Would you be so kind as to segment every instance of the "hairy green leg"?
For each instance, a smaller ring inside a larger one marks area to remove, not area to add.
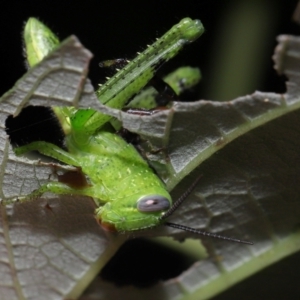
[[[142,89],[153,76],[160,65],[177,55],[180,50],[187,44],[192,42],[202,35],[204,31],[202,23],[198,20],[192,20],[189,18],[185,18],[174,26],[153,44],[147,48],[144,52],[140,53],[138,56],[106,82],[96,93],[102,103],[105,104],[109,103],[111,107],[122,108],[127,100],[131,98],[136,93]]]
[[[21,147],[16,148],[15,151],[16,155],[21,155],[28,152],[32,151],[36,151],[40,152],[40,153],[58,160],[66,164],[79,167],[81,166],[80,162],[71,154],[70,153],[65,151],[59,147],[53,144],[46,142],[41,141],[37,141]]]
[[[20,203],[29,202],[34,200],[39,197],[41,197],[44,193],[48,192],[52,192],[53,194],[60,195],[76,195],[89,196],[93,197],[94,193],[93,192],[93,188],[77,189],[70,187],[67,185],[63,183],[57,182],[50,182],[41,186],[39,189],[35,190],[31,193],[25,196],[20,196],[17,198],[2,199],[1,204],[5,205],[9,204]]]
[[[186,90],[191,88],[199,82],[201,78],[201,74],[199,69],[187,66],[183,67],[177,69],[163,78],[163,79],[173,90],[177,95],[179,95]],[[130,102],[126,107],[133,108],[154,109],[157,105],[154,99],[159,93],[151,86],[144,89],[138,94]]]
[[[114,108],[123,108],[130,98],[142,89],[154,75],[160,65],[177,55],[180,50],[187,44],[192,42],[202,35],[204,28],[200,20],[192,20],[189,18],[185,18],[172,28],[152,45],[130,62],[124,68],[118,72],[96,91],[96,95],[102,103]],[[88,119],[82,118],[82,116],[78,117],[76,112],[71,118],[71,124],[74,125],[74,134],[79,141],[83,141],[107,122],[113,117],[94,111],[94,114],[90,114]],[[80,111],[78,114],[82,114]]]
[[[51,162],[47,162],[39,161],[38,164],[41,165],[54,168],[60,170],[75,172],[81,169],[80,168],[80,167],[73,166],[69,165],[62,165],[57,163]],[[20,146],[19,148],[21,148]]]
[[[61,195],[65,194],[70,195],[80,195],[93,197],[95,194],[94,187],[80,188],[73,188],[61,182],[51,181],[28,195],[10,199],[3,199],[1,203],[5,205],[10,204],[17,203],[21,203],[31,201],[39,197],[43,194],[47,192],[51,192],[55,194]],[[81,165],[73,155],[67,152],[53,144],[41,141],[37,141],[21,147],[16,148],[15,151],[16,155],[21,155],[30,151],[37,151],[47,156],[51,157],[67,164],[75,166],[80,167]],[[65,171],[75,171],[76,169],[72,167],[68,166],[57,166]],[[42,164],[57,167],[52,163],[42,163]]]
[[[170,85],[177,95],[179,95],[184,91],[191,88],[196,85],[200,81],[201,77],[201,73],[199,69],[200,68],[195,68],[188,66],[184,66],[186,67],[181,67],[172,72],[163,78],[166,83]]]

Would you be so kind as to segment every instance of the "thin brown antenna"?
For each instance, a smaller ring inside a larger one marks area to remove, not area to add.
[[[203,176],[201,175],[196,178],[196,179],[186,191],[181,195],[179,199],[177,199],[174,203],[164,214],[160,219],[163,220],[167,218],[174,213],[177,209],[182,203],[190,194],[194,189],[201,178]]]
[[[163,225],[170,227],[193,233],[199,235],[215,238],[225,240],[230,242],[243,243],[241,244],[253,245],[253,242],[249,241],[246,241],[234,238],[224,236],[213,233],[208,232],[199,230],[193,228],[178,224],[167,222],[166,221]],[[202,176],[200,174],[188,189],[184,192],[179,199],[177,199],[174,203],[166,212],[166,213],[159,219],[164,220],[173,214],[177,209],[190,194],[194,189],[198,183]]]
[[[253,245],[253,242],[249,241],[246,241],[234,238],[224,236],[213,233],[203,231],[192,228],[185,226],[177,224],[167,222],[163,225],[175,228],[189,232],[199,235],[201,235],[214,238],[225,240],[231,242],[241,243],[244,244]]]

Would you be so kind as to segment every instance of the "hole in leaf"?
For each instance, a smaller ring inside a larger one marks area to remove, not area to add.
[[[119,286],[132,285],[141,288],[149,287],[160,281],[177,277],[184,271],[188,269],[197,259],[169,247],[144,239],[135,239],[126,242],[102,270],[100,274],[103,280],[109,281]]]
[[[35,141],[43,141],[51,143],[63,148],[64,134],[58,120],[50,107],[40,106],[28,106],[22,110],[20,114],[15,118],[11,115],[7,118],[5,123],[7,136],[9,135],[11,144],[15,147],[25,145]]]

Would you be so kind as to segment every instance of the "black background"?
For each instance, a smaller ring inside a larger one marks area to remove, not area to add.
[[[22,55],[21,32],[25,20],[32,16],[37,17],[44,22],[62,39],[72,34],[77,35],[83,44],[94,53],[95,57],[92,62],[90,77],[94,85],[103,80],[103,70],[99,70],[98,63],[102,60],[121,57],[132,58],[136,52],[144,49],[146,44],[153,42],[155,38],[160,36],[183,17],[200,18],[204,25],[207,33],[171,62],[161,72],[166,72],[181,65],[191,65],[200,67],[204,76],[199,91],[199,98],[209,99],[209,92],[214,75],[210,67],[214,60],[212,54],[216,49],[215,41],[224,25],[224,17],[244,1],[237,0],[153,1],[42,1],[1,1],[0,10],[0,63],[1,69],[0,94],[6,92],[25,72],[24,59]],[[299,279],[300,255],[289,258],[280,263],[241,283],[235,287],[215,298],[219,300],[223,299],[300,299]],[[291,22],[291,16],[297,1],[277,0],[253,0],[259,2],[264,1],[269,7],[269,14],[273,16],[272,30],[273,34],[266,39],[267,47],[265,55],[266,59],[262,67],[264,75],[260,81],[249,90],[244,90],[245,95],[256,90],[284,92],[283,79],[277,77],[272,67],[271,55],[276,44],[275,39],[276,35],[284,33],[299,33],[299,27]],[[148,257],[145,249],[139,251],[144,257]],[[166,269],[172,266],[161,266]],[[218,51],[223,51],[221,45]],[[271,26],[267,23],[263,26]]]
[[[46,24],[58,35],[61,40],[72,34],[77,35],[83,44],[94,53],[95,57],[92,62],[90,76],[95,86],[104,78],[104,72],[98,67],[98,63],[103,60],[120,57],[133,58],[136,52],[144,49],[146,45],[153,42],[155,38],[160,36],[172,26],[184,17],[199,18],[204,24],[206,31],[204,35],[164,67],[161,72],[166,73],[170,70],[182,65],[200,66],[204,77],[200,86],[199,97],[208,99],[214,75],[211,67],[214,61],[212,54],[216,51],[223,51],[222,46],[215,43],[226,23],[226,16],[248,0],[225,0],[171,1],[73,1],[28,1],[1,1],[0,20],[1,29],[0,34],[0,59],[2,73],[0,87],[0,95],[8,90],[25,71],[24,59],[22,54],[21,33],[25,21],[31,16],[37,17]],[[272,16],[274,22],[264,24],[261,30],[272,26],[272,35],[267,37],[262,45],[256,45],[265,49],[264,76],[265,78],[243,93],[250,93],[255,90],[274,91],[282,92],[284,88],[282,82],[277,79],[272,67],[271,55],[276,44],[275,39],[276,35],[283,33],[299,33],[298,27],[290,21],[293,10],[297,2],[296,0],[291,1],[254,0],[253,2],[264,2],[268,7],[268,14]],[[257,72],[261,72],[261,66],[257,66]]]

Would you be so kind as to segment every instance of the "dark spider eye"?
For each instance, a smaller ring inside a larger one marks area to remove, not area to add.
[[[170,202],[167,198],[157,195],[148,195],[150,196],[146,196],[138,200],[137,205],[137,209],[142,212],[153,212],[165,210],[169,208],[170,206]]]

